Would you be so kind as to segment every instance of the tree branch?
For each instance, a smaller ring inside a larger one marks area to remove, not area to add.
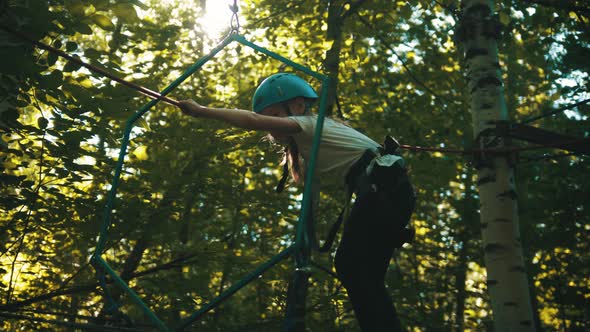
[[[272,18],[283,14],[293,9],[297,8],[297,7],[305,2],[305,0],[302,0],[295,3],[292,3],[281,10],[277,11],[275,11],[267,16],[259,19],[245,26],[246,27],[243,28],[247,30],[256,28],[261,22],[268,20]]]
[[[35,303],[51,299],[58,296],[66,295],[70,295],[83,292],[96,292],[100,285],[99,282],[95,282],[52,292],[32,297],[28,299],[3,305],[0,306],[0,310],[10,311]],[[189,255],[178,258],[169,262],[153,268],[131,274],[126,281],[158,272],[160,271],[167,270],[178,267],[180,263],[192,264],[193,262],[189,260],[199,255],[197,252]],[[112,279],[107,279],[108,284],[112,283]]]
[[[104,325],[99,325],[87,323],[80,323],[47,319],[38,317],[34,317],[11,313],[9,312],[0,312],[0,317],[3,317],[11,319],[26,320],[31,322],[40,323],[47,323],[59,326],[75,328],[82,330],[103,331],[116,331],[139,332],[144,331],[143,329],[141,330],[132,328],[116,327]]]
[[[422,87],[429,93],[433,96],[450,104],[453,104],[457,102],[443,96],[439,95],[422,81],[416,77],[405,61],[401,58],[389,43],[380,35],[376,34],[375,38],[377,39],[386,47],[393,53],[400,62],[412,80],[420,86]],[[375,29],[370,22],[369,22],[363,17],[357,13],[357,15],[362,23],[368,28],[372,31],[375,31]]]
[[[569,1],[559,0],[555,1],[551,0],[526,0],[523,2],[527,3],[534,4],[546,7],[563,10],[583,13],[587,15],[590,14],[590,9],[587,7],[577,5],[576,1]]]

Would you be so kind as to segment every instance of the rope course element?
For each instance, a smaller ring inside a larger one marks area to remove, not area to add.
[[[111,283],[124,290],[159,331],[170,331],[169,327],[162,321],[155,314],[107,262],[103,256],[109,236],[109,230],[113,223],[111,218],[125,158],[130,140],[130,135],[135,123],[139,119],[161,100],[177,107],[179,102],[166,96],[232,42],[237,42],[321,81],[322,85],[319,101],[319,110],[312,148],[305,180],[300,216],[297,225],[294,244],[286,248],[264,263],[191,315],[182,320],[173,330],[184,330],[209,311],[214,308],[278,263],[291,255],[295,256],[296,268],[295,273],[301,272],[305,275],[313,263],[311,259],[313,232],[313,223],[309,220],[313,190],[313,178],[321,134],[323,127],[329,87],[331,83],[330,78],[292,61],[278,54],[252,43],[239,34],[240,23],[239,22],[237,0],[233,2],[230,34],[225,38],[209,53],[200,58],[179,77],[160,92],[156,92],[117,77],[98,67],[85,63],[79,59],[53,47],[35,40],[23,33],[2,25],[0,27],[37,47],[53,53],[121,84],[138,91],[152,99],[127,120],[110,190],[105,208],[104,218],[95,249],[90,262],[95,269],[98,280],[108,304],[107,310],[116,314],[120,313],[118,304],[113,299],[108,288]],[[438,148],[403,145],[399,147],[411,151],[438,152],[464,154],[493,153],[508,153],[536,149],[549,148],[565,144],[562,141],[554,144],[520,148],[494,148],[470,149]],[[15,319],[27,319],[32,321],[50,323],[63,326],[84,329],[95,329],[105,331],[140,331],[135,329],[52,320],[4,312],[0,312],[0,316]],[[422,86],[441,99],[448,99],[437,95],[423,83]],[[290,299],[287,306],[287,314],[292,303]],[[325,272],[332,273],[326,268]],[[587,142],[587,138],[581,141]]]
[[[575,139],[570,141],[551,143],[540,145],[521,147],[490,148],[476,148],[470,149],[448,148],[426,147],[400,144],[399,148],[411,151],[420,152],[435,152],[457,154],[467,155],[484,153],[495,154],[503,154],[535,150],[544,149],[557,148],[561,145],[571,145],[588,142],[589,138],[584,138],[580,139]]]
[[[556,160],[560,158],[569,157],[579,156],[581,154],[575,153],[562,153],[558,154],[546,154],[534,156],[521,157],[524,163],[529,163],[536,162],[544,160]]]
[[[155,100],[161,100],[173,105],[178,106],[178,101],[168,97],[163,92],[162,94],[120,78],[100,68],[84,62],[79,59],[51,46],[35,40],[22,33],[1,24],[1,28],[31,43],[40,48],[56,54],[80,65],[94,72],[135,90]],[[412,151],[451,153],[458,154],[491,153],[497,153],[497,154],[556,147],[560,143],[522,148],[506,148],[500,149],[496,148],[480,149],[439,148],[437,147],[426,147],[401,144],[400,148]],[[530,117],[520,122],[520,124],[526,124],[540,119],[549,116],[589,103],[590,99],[586,99],[537,116]],[[232,21],[231,34],[238,34],[240,28],[237,12],[238,8],[235,0],[233,5],[229,5],[233,12]],[[434,96],[449,102],[448,98],[444,97],[438,95],[422,82],[418,80],[409,72],[416,82],[422,86]],[[585,141],[585,139],[573,140],[566,143],[579,143]],[[368,23],[361,17],[362,21],[366,24]],[[339,109],[339,102],[336,103]]]
[[[89,65],[74,57],[50,46],[36,41],[22,33],[10,28],[0,25],[1,28],[40,48],[54,53],[124,85],[139,91],[153,99],[142,107],[127,120],[110,190],[105,208],[104,218],[100,231],[95,251],[90,261],[95,270],[109,310],[119,313],[118,305],[113,300],[108,287],[107,274],[112,283],[124,290],[158,330],[163,331],[171,330],[143,301],[137,293],[128,286],[126,282],[110,266],[103,257],[107,242],[109,230],[112,225],[111,217],[126,154],[130,139],[130,134],[135,122],[146,113],[161,100],[178,106],[178,102],[165,96],[198,70],[207,62],[213,58],[230,43],[236,42],[252,49],[321,81],[322,87],[319,102],[319,109],[310,158],[308,162],[309,167],[306,176],[299,220],[297,227],[294,244],[288,247],[261,265],[192,315],[183,319],[173,330],[184,330],[206,313],[217,306],[236,292],[281,261],[292,255],[295,256],[296,267],[295,272],[308,270],[310,265],[311,244],[310,235],[314,226],[308,227],[312,196],[312,182],[324,119],[330,82],[330,78],[248,41],[242,36],[238,34],[239,24],[235,0],[233,10],[235,16],[230,34],[223,40],[208,54],[202,57],[178,78],[159,93],[150,90],[123,80],[99,68]],[[287,306],[297,306],[296,300],[288,300]],[[72,326],[69,322],[60,322],[65,325]],[[285,320],[290,321],[289,313]]]
[[[240,26],[238,11],[238,9],[237,0],[234,0],[233,5],[229,5],[232,12],[232,16],[230,22],[230,33],[234,33],[239,34]]]

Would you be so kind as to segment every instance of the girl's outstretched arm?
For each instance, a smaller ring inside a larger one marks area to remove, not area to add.
[[[297,122],[287,117],[283,117],[269,116],[255,113],[250,111],[235,109],[212,108],[201,105],[192,100],[184,100],[179,102],[182,112],[190,116],[214,119],[222,121],[236,127],[250,130],[267,131],[279,134],[288,135],[296,134],[302,130]]]

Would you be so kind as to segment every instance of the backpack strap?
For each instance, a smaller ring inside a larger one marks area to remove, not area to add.
[[[332,225],[324,243],[317,251],[323,253],[329,252],[332,246],[339,229],[344,219],[349,215],[350,201],[352,197],[352,191],[347,187],[347,196],[345,204],[340,213],[336,221]]]
[[[332,225],[329,231],[326,239],[323,245],[317,250],[321,253],[328,252],[331,248],[340,227],[344,220],[348,218],[350,211],[350,203],[353,193],[359,190],[360,182],[364,183],[368,181],[359,181],[359,178],[364,174],[367,167],[370,163],[378,154],[371,149],[367,149],[358,161],[356,161],[350,169],[345,178],[346,190],[347,191],[344,205],[336,221]]]

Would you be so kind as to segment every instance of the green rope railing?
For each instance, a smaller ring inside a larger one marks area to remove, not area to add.
[[[201,58],[178,78],[163,90],[160,95],[165,96],[198,70],[224,48],[234,41],[279,61],[297,70],[305,73],[321,81],[322,87],[320,96],[318,118],[310,157],[308,161],[308,171],[306,176],[301,210],[294,244],[271,258],[217,297],[188,317],[184,318],[174,330],[184,330],[210,310],[214,308],[276,264],[291,255],[295,255],[296,269],[306,268],[310,265],[311,246],[309,233],[313,228],[307,227],[308,217],[311,213],[312,189],[312,182],[323,126],[327,101],[327,93],[330,82],[328,77],[266,49],[248,41],[242,36],[233,32],[208,54]],[[105,208],[105,213],[97,244],[91,262],[100,278],[107,274],[114,280],[116,285],[124,290],[138,306],[140,306],[144,313],[160,331],[171,331],[147,305],[108,264],[102,257],[112,221],[112,213],[115,202],[121,174],[130,138],[130,134],[135,122],[146,113],[162,99],[153,99],[143,106],[132,116],[127,121],[111,187]],[[105,289],[104,294],[108,297],[110,293]]]

